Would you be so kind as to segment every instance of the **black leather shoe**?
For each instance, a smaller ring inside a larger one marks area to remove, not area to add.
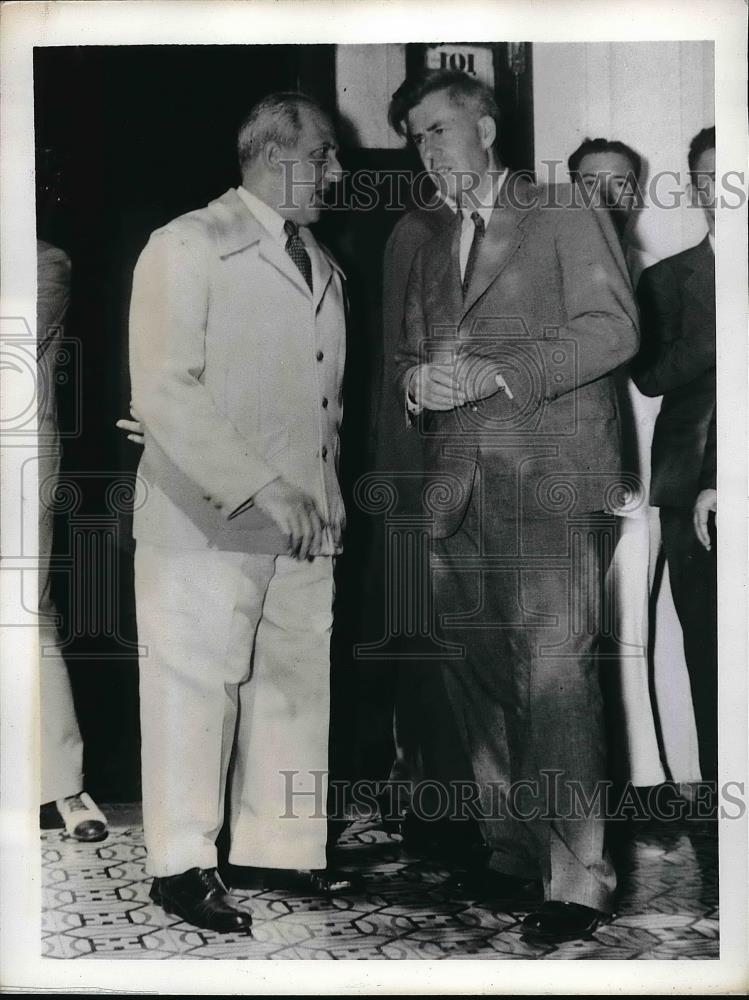
[[[527,934],[548,941],[563,941],[590,937],[600,925],[608,919],[607,915],[595,909],[576,903],[560,901],[545,901],[538,910],[528,915],[522,923],[521,928]]]
[[[453,873],[439,888],[450,898],[473,900],[489,900],[496,904],[501,904],[527,910],[540,904],[543,898],[541,882],[498,872],[488,868],[477,868]]]
[[[251,914],[233,903],[216,869],[193,868],[181,874],[173,876],[154,878],[150,892],[150,898],[168,913],[176,915],[191,925],[220,933],[250,933],[252,921]]]
[[[328,897],[353,893],[361,891],[361,880],[351,873],[339,871],[333,868],[307,871],[288,869],[248,867],[231,866],[227,873],[227,879],[234,888],[257,889],[265,891],[279,890],[295,892],[300,895],[311,895]]]

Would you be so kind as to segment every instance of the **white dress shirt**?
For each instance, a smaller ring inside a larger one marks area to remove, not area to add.
[[[251,192],[241,186],[236,189],[239,196],[258,221],[284,250],[289,238],[284,228],[286,220],[274,209]],[[311,231],[305,226],[298,226],[298,234],[303,242],[310,257],[313,279],[313,287],[318,288],[322,286],[324,276],[329,267],[324,261],[324,257]]]
[[[476,205],[468,204],[462,208],[462,220],[459,253],[459,259],[461,280],[464,279],[467,262],[475,231],[475,224],[472,217],[473,212],[477,210],[483,221],[486,230],[498,197],[509,171],[505,169],[500,175],[491,174],[490,198],[487,204],[481,204]],[[458,212],[458,205],[451,199],[446,199],[447,203],[453,212]]]
[[[243,187],[239,185],[237,192],[240,198],[260,223],[281,246],[285,247],[288,237],[284,229],[285,219],[265,202]]]

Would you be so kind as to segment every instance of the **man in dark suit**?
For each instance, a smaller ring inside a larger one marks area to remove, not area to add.
[[[691,143],[688,160],[694,202],[703,208],[709,232],[697,246],[665,259],[643,273],[638,289],[643,337],[642,348],[633,375],[640,390],[650,396],[664,395],[655,428],[652,452],[651,505],[660,507],[663,543],[675,605],[681,623],[697,729],[701,772],[704,781],[717,781],[717,586],[715,550],[703,547],[693,526],[693,508],[703,484],[702,476],[709,428],[713,420],[712,458],[707,454],[707,486],[714,488],[714,420],[716,400],[714,235],[715,127],[701,130]]]
[[[616,876],[603,851],[603,818],[579,805],[603,790],[604,742],[596,659],[601,579],[613,536],[613,518],[607,514],[619,476],[619,426],[611,372],[635,354],[638,344],[636,310],[622,252],[607,215],[575,206],[571,188],[543,193],[502,169],[495,155],[497,108],[490,90],[462,73],[440,72],[403,86],[394,99],[426,166],[458,211],[455,223],[418,250],[409,280],[403,338],[397,356],[400,396],[424,438],[428,481],[425,490],[433,516],[435,607],[444,638],[454,647],[438,666],[473,767],[492,872],[480,871],[478,881],[512,906],[533,880],[542,880],[545,900],[524,922],[526,931],[557,939],[588,934],[609,909]]]
[[[406,533],[421,517],[421,492],[424,461],[422,438],[410,432],[404,420],[402,394],[396,387],[396,350],[401,336],[409,274],[418,249],[455,222],[455,213],[445,201],[436,196],[410,210],[397,223],[388,239],[383,258],[382,315],[383,365],[378,407],[372,422],[376,438],[375,467],[379,475],[393,486],[397,495],[396,512]],[[424,645],[421,660],[408,639],[394,648],[396,657],[387,676],[390,681],[395,710],[393,721],[395,759],[390,778],[399,782],[418,783],[425,774],[445,782],[470,779],[471,769],[443,685],[438,684]],[[407,809],[401,830],[406,848],[448,860],[465,851],[476,838],[475,823],[450,823],[447,814],[424,823],[419,815],[441,810],[439,800],[424,791],[417,810],[409,808],[408,795],[397,804]],[[410,594],[402,593],[404,601],[415,601],[414,594],[425,594],[429,582],[422,577],[423,567],[415,557],[409,562]],[[396,804],[384,796],[380,807],[393,815]],[[381,543],[375,547],[381,558],[392,558],[392,553],[385,554]],[[380,586],[377,602],[387,605],[387,597]]]

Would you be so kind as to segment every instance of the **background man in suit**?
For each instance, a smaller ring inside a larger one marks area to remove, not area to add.
[[[693,508],[703,485],[715,488],[715,407],[716,403],[714,235],[715,229],[715,127],[703,129],[691,142],[688,157],[691,191],[696,204],[703,208],[709,231],[698,245],[662,261],[643,273],[638,289],[643,337],[642,350],[633,374],[639,389],[648,396],[664,395],[655,427],[652,452],[651,504],[659,507],[663,542],[675,605],[682,628],[698,738],[700,765],[703,781],[717,781],[717,574],[714,546],[708,549],[694,531]],[[706,484],[700,477],[704,465],[706,469]],[[712,421],[711,446],[708,431]]]
[[[607,575],[607,601],[613,616],[613,642],[607,643],[603,678],[609,736],[616,741],[617,751],[610,759],[611,776],[641,786],[659,785],[665,778],[650,690],[650,640],[655,628],[668,644],[670,670],[686,670],[678,629],[667,636],[668,624],[677,620],[667,574],[656,573],[662,538],[657,509],[649,505],[651,445],[661,399],[642,394],[632,379],[627,365],[614,374],[622,431],[622,463],[628,484],[622,503],[616,510],[618,537]],[[589,192],[594,204],[607,210],[614,221],[634,288],[643,270],[657,261],[640,247],[635,229],[641,203],[640,186],[644,179],[641,155],[621,141],[597,138],[585,140],[567,159],[571,179]]]
[[[603,851],[603,819],[576,811],[570,795],[573,782],[591,797],[605,774],[601,703],[596,661],[600,584],[613,525],[605,510],[619,474],[619,430],[611,372],[637,352],[636,309],[619,243],[606,214],[573,207],[572,189],[548,193],[547,205],[525,179],[503,171],[495,156],[497,109],[490,90],[463,74],[440,71],[414,83],[402,105],[411,138],[448,199],[461,208],[456,223],[419,249],[409,279],[403,340],[398,353],[399,383],[408,409],[420,416],[428,472],[434,481],[435,604],[448,638],[465,653],[442,661],[442,672],[481,794],[481,810],[495,877],[480,872],[479,883],[514,905],[530,880],[542,878],[545,902],[525,919],[526,931],[557,938],[588,933],[609,908],[616,877]],[[535,813],[510,790],[507,783],[522,781],[539,811]],[[561,777],[555,793],[546,779],[552,771]],[[497,817],[497,783],[506,785]]]
[[[107,820],[89,794],[83,790],[83,742],[77,718],[68,669],[60,650],[56,623],[57,611],[52,595],[52,577],[50,571],[54,529],[54,493],[60,469],[60,438],[57,419],[56,364],[63,324],[70,300],[71,261],[64,251],[43,240],[37,240],[37,337],[39,420],[38,478],[39,482],[39,582],[40,698],[42,791],[41,826],[46,828],[64,825],[68,835],[81,842],[101,841],[107,837]]]
[[[324,111],[306,95],[269,95],[256,105],[240,128],[237,142],[243,185],[153,233],[135,270],[131,308],[131,368],[133,404],[145,430],[145,450],[138,470],[148,494],[135,515],[135,581],[141,661],[141,698],[144,824],[154,900],[191,923],[218,931],[250,930],[250,913],[232,902],[216,870],[216,837],[223,824],[225,783],[230,773],[231,864],[264,870],[265,876],[297,870],[308,874],[307,888],[336,889],[326,873],[325,787],[319,780],[328,770],[329,656],[333,593],[333,555],[340,550],[344,513],[336,474],[345,342],[343,274],[306,227],[319,218],[325,192],[339,173],[333,126]],[[288,791],[313,791],[317,771],[317,796],[290,796]]]

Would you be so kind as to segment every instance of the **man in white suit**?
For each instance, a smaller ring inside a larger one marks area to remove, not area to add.
[[[306,873],[313,886],[327,889],[324,776],[328,761],[329,655],[333,594],[333,557],[340,549],[345,515],[336,474],[345,342],[343,273],[306,227],[318,220],[325,192],[340,173],[332,124],[317,103],[304,95],[287,93],[267,96],[249,114],[237,136],[242,185],[153,233],[135,269],[130,322],[132,401],[145,429],[145,448],[138,472],[148,489],[134,519],[136,605],[142,654],[140,672],[144,825],[154,901],[194,925],[221,932],[250,931],[251,915],[233,902],[217,872],[216,837],[223,824],[225,788],[229,781],[232,865]]]

